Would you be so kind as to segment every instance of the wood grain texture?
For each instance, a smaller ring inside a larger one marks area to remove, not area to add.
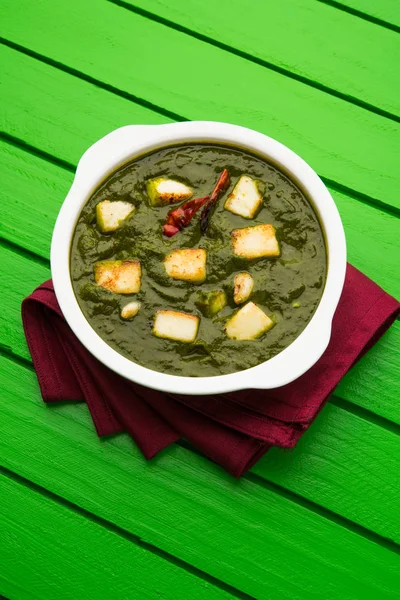
[[[1,106],[0,119],[1,131],[21,139],[26,143],[40,148],[45,152],[72,163],[76,164],[84,151],[93,143],[114,129],[129,124],[161,124],[169,121],[159,114],[80,79],[49,66],[16,51],[0,45],[0,63],[2,67],[2,85],[0,89]],[[59,155],[60,140],[64,149],[61,156]]]
[[[387,22],[400,28],[400,12],[398,0],[339,0],[338,4],[361,12],[368,16]]]
[[[6,359],[0,359],[1,410],[0,429],[0,454],[2,462],[7,468],[138,536],[142,539],[256,598],[280,599],[305,599],[312,592],[316,598],[351,599],[363,597],[395,598],[400,566],[396,554],[246,478],[236,481],[215,465],[176,444],[148,464],[128,438],[122,435],[100,442],[95,435],[86,407],[80,404],[46,408],[40,400],[34,373]],[[345,473],[346,458],[339,457]],[[17,390],[14,384],[16,379],[20,383]],[[360,511],[364,503],[360,498]]]
[[[399,389],[400,375],[400,323],[398,319],[384,336],[348,373],[339,385],[335,393],[340,397],[366,408],[372,412],[400,425],[400,393]]]
[[[4,216],[0,223],[0,236],[47,259],[53,223],[73,176],[71,172],[5,142],[0,142],[0,175],[2,183],[0,194]],[[354,200],[338,192],[332,191],[341,213],[347,236],[349,260],[392,294],[400,296],[400,282],[397,276],[398,264],[398,223],[395,218]],[[374,349],[363,358],[360,364],[345,377],[339,388],[339,396],[400,424],[400,407],[393,399],[397,393],[399,371],[400,323],[397,323]],[[16,286],[12,267],[5,272],[4,278],[6,282],[4,294],[8,297],[5,313],[11,308],[15,324],[18,320],[20,299],[50,275],[48,271],[40,276],[30,264],[21,265]],[[26,348],[22,333],[18,327],[10,328],[11,316],[5,319],[8,342],[16,352],[26,355]],[[54,137],[54,145],[58,139],[57,151],[62,156],[62,139],[57,138],[57,128],[48,131]],[[381,259],[383,253],[387,258],[384,270]],[[368,253],[364,252],[366,243],[369,249]]]
[[[400,450],[400,440],[397,436],[338,407],[328,404],[292,454],[278,450],[273,450],[251,470],[267,481],[273,482],[386,537],[400,541],[400,516],[395,510],[398,485],[393,481],[396,468],[395,460]],[[11,251],[0,248],[0,262],[8,273],[13,266],[13,273],[3,279],[4,299],[4,311],[0,318],[0,345],[11,348],[13,352],[24,358],[30,358],[19,322],[20,302],[30,279],[34,276],[35,264]],[[48,275],[42,265],[36,265],[37,275],[45,279]],[[17,448],[13,451],[18,454],[21,449]],[[20,277],[14,273],[22,273]]]
[[[0,223],[0,236],[47,259],[49,258],[51,237],[52,232],[59,209],[73,181],[73,173],[12,145],[0,140],[0,175],[1,179],[0,200],[2,208],[2,217]]]
[[[21,0],[17,5],[9,0],[3,0],[1,18],[4,37],[97,79],[190,119],[223,120],[257,129],[279,140],[300,154],[323,176],[393,206],[400,207],[398,188],[400,177],[397,162],[400,146],[400,125],[394,122],[208,44],[137,15],[107,2],[71,0],[67,11],[62,4],[46,0],[33,4],[28,0]],[[87,29],[94,13],[97,27]]]
[[[139,598],[144,600],[181,598],[228,600],[232,595],[182,569],[69,508],[5,476],[0,473],[0,495],[2,499],[2,509],[0,513],[0,592],[13,600],[73,600],[77,599],[96,600],[111,598]]]
[[[305,0],[281,0],[275,3],[256,0],[246,3],[241,0],[221,0],[211,3],[200,0],[125,0],[126,4],[139,8],[210,39],[257,58],[290,73],[327,87],[342,94],[400,116],[400,79],[397,66],[400,62],[400,46],[396,33],[322,3]]]
[[[26,343],[22,327],[21,312],[21,303],[24,297],[30,294],[38,284],[50,278],[50,268],[22,256],[6,248],[0,247],[0,253],[4,258],[5,262],[1,263],[2,293],[2,309],[0,312],[0,347],[12,352],[21,357],[30,359],[30,355]]]

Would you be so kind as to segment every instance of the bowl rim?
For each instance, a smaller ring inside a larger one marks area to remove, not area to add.
[[[288,384],[309,370],[323,354],[330,340],[332,319],[341,295],[346,271],[346,243],[342,222],[333,198],[315,171],[300,157],[281,143],[263,134],[241,126],[209,121],[192,121],[159,125],[128,125],[115,130],[94,143],[83,155],[78,164],[74,180],[59,212],[52,236],[50,259],[54,289],[58,302],[68,324],[81,342],[98,360],[117,373],[130,380],[150,388],[171,393],[190,395],[202,395],[231,392],[246,389],[271,389]],[[229,374],[206,377],[195,377],[172,375],[156,371],[138,364],[123,356],[106,343],[94,330],[84,316],[76,299],[70,276],[70,247],[76,223],[83,207],[94,191],[111,174],[124,164],[149,152],[169,146],[193,142],[216,143],[235,146],[253,153],[271,162],[290,177],[303,191],[312,204],[324,231],[327,253],[327,275],[324,290],[319,304],[313,316],[303,331],[287,348],[272,358],[254,367]]]

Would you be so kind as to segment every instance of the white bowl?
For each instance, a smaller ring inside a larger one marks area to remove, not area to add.
[[[184,122],[163,125],[137,126],[127,126],[116,130],[99,140],[87,150],[80,160],[72,186],[60,210],[53,233],[51,248],[51,269],[55,292],[62,311],[70,327],[85,347],[99,360],[111,369],[126,378],[144,386],[172,393],[189,394],[214,394],[250,388],[269,389],[285,385],[296,379],[312,367],[324,352],[330,340],[332,319],[342,291],[346,268],[346,245],[343,227],[336,205],[324,184],[308,164],[292,151],[277,141],[253,130],[228,124],[215,122]],[[246,370],[225,375],[199,378],[178,376],[157,372],[130,361],[111,348],[94,330],[81,312],[73,290],[70,275],[70,250],[73,233],[82,208],[96,189],[110,174],[129,161],[153,150],[172,145],[193,142],[207,142],[231,145],[254,153],[271,162],[284,172],[300,187],[311,202],[324,230],[328,259],[327,276],[322,298],[311,320],[301,334],[283,351],[268,361]]]

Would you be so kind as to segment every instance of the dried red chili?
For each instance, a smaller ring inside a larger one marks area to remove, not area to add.
[[[163,234],[168,237],[173,237],[174,235],[180,231],[176,226],[168,224],[164,224],[162,230],[163,230]]]
[[[169,212],[166,219],[166,222],[163,227],[163,232],[168,238],[173,236],[189,224],[197,211],[211,198],[207,195],[206,197],[190,200],[186,202],[179,207]]]
[[[211,211],[212,208],[215,204],[222,192],[223,192],[229,187],[230,181],[228,170],[224,169],[220,176],[216,185],[208,201],[205,205],[202,211],[201,216],[200,226],[202,234],[206,234],[205,233],[208,227]]]
[[[179,207],[169,212],[167,216],[166,221],[162,228],[164,236],[172,237],[184,228],[188,226],[196,212],[203,206],[204,206],[201,216],[200,228],[203,235],[206,231],[208,226],[212,208],[221,194],[229,187],[230,181],[228,170],[224,169],[219,178],[211,196],[190,200],[186,202]]]

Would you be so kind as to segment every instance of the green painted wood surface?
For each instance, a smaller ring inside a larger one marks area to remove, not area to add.
[[[2,309],[0,313],[0,348],[25,359],[31,359],[22,327],[21,314],[21,305],[22,299],[31,293],[37,284],[47,280],[51,275],[49,266],[45,263],[38,262],[4,247],[0,246],[0,253],[4,258],[1,268],[1,276],[3,284],[2,289]]]
[[[127,99],[119,97],[105,90],[8,48],[0,45],[0,62],[5,65],[1,95],[2,102],[5,107],[1,122],[2,130],[8,134],[20,138],[25,142],[69,163],[76,164],[84,150],[99,137],[122,125],[132,123],[153,123],[170,122],[171,120],[155,111],[141,106]],[[28,88],[32,91],[28,96],[23,91]],[[35,115],[35,120],[29,118],[33,111]],[[59,133],[61,127],[63,133],[61,141]]]
[[[2,110],[0,114],[1,131],[21,139],[26,143],[40,148],[45,152],[56,157],[76,164],[86,148],[114,129],[131,123],[146,124],[161,124],[170,121],[166,117],[146,108],[53,67],[49,66],[0,44],[0,63],[2,67],[2,85],[0,89],[0,95]],[[60,146],[60,132],[62,132],[62,155],[58,154]]]
[[[365,355],[361,361],[352,368],[341,382],[335,392],[340,397],[350,401],[394,422],[400,425],[399,386],[400,376],[399,372],[400,364],[399,354],[400,350],[400,323],[398,319],[381,340]]]
[[[51,236],[57,214],[62,202],[73,182],[73,173],[66,169],[42,159],[13,145],[0,140],[0,171],[1,185],[0,198],[4,212],[0,222],[0,237],[10,241],[44,258],[49,258]]]
[[[277,449],[268,454],[252,471],[261,477],[374,531],[382,536],[400,541],[400,515],[395,512],[399,486],[393,481],[397,467],[396,458],[400,451],[400,438],[393,433],[333,405],[328,405],[318,419],[293,452],[287,453]],[[0,263],[4,266],[5,276],[3,280],[5,311],[0,317],[0,344],[23,358],[29,356],[22,333],[18,327],[21,297],[29,291],[29,284],[49,276],[48,270],[9,250],[0,247]],[[13,452],[19,456],[21,447],[17,446]],[[29,434],[29,439],[38,435],[34,432]],[[13,331],[18,331],[18,340]],[[361,462],[357,456],[362,456]]]
[[[145,600],[156,598],[175,600],[179,597],[199,600],[206,597],[214,600],[231,599],[232,595],[186,571],[117,534],[71,509],[54,501],[0,473],[0,496],[2,500],[2,509],[0,513],[0,590],[12,600],[56,598],[60,600],[82,599],[95,600],[110,598],[139,598]]]
[[[371,15],[371,19],[335,8],[336,1],[287,0],[268,6],[256,0],[237,16],[243,3],[222,1],[216,5],[194,1],[137,0],[135,6],[156,14],[150,20],[105,0],[72,0],[70,4],[1,0],[0,15],[4,36],[27,51],[0,46],[2,73],[0,128],[20,141],[0,144],[0,168],[2,307],[0,314],[0,349],[11,358],[0,357],[0,465],[58,495],[61,501],[8,479],[0,478],[0,494],[11,518],[0,515],[7,543],[0,548],[7,551],[6,572],[0,568],[0,594],[13,598],[137,597],[129,586],[138,581],[139,598],[205,598],[249,595],[254,598],[396,598],[400,581],[399,559],[390,540],[400,541],[398,465],[400,409],[398,400],[400,321],[344,379],[333,398],[291,454],[273,449],[239,483],[182,444],[174,446],[148,464],[126,435],[99,441],[85,405],[43,406],[20,325],[20,300],[49,275],[47,258],[52,226],[80,155],[94,141],[116,127],[130,123],[162,123],[178,118],[227,120],[265,131],[299,152],[327,180],[345,224],[350,260],[395,295],[399,295],[398,256],[399,169],[399,125],[382,113],[398,111],[397,45],[390,23],[396,23],[392,1],[346,0],[342,3]],[[233,47],[227,51],[176,30],[182,26]],[[262,19],[250,21],[257,8],[270,17],[264,38]],[[173,26],[153,22],[160,17],[176,21]],[[217,31],[213,23],[222,16],[225,25]],[[41,59],[27,56],[28,51],[44,54]],[[76,509],[60,503],[63,498],[75,504]],[[388,25],[373,23],[373,18],[390,21]]]
[[[79,405],[45,408],[39,399],[35,375],[29,370],[7,359],[0,359],[0,376],[3,404],[0,425],[0,452],[6,467],[60,495],[68,500],[138,536],[144,541],[160,548],[256,598],[305,598],[311,589],[315,597],[341,598],[368,597],[394,597],[400,573],[400,561],[395,553],[265,487],[246,478],[236,481],[205,459],[176,445],[150,463],[146,463],[127,436],[121,435],[100,443],[95,434],[85,406]],[[17,391],[13,382],[17,379],[19,383]],[[14,435],[10,445],[9,431]]]
[[[400,124],[287,77],[107,2],[71,0],[66,11],[62,4],[44,0],[39,3],[22,0],[17,4],[8,0],[3,0],[0,16],[4,37],[110,85],[190,119],[223,120],[252,127],[279,139],[301,155],[323,176],[388,204],[400,206],[398,191],[400,177],[397,162],[400,146]],[[94,13],[97,27],[87,29]]]
[[[338,7],[342,6],[344,8],[354,9],[367,17],[371,17],[383,21],[388,25],[400,28],[400,12],[398,0],[340,0],[336,3]]]
[[[400,116],[400,79],[397,66],[400,62],[400,46],[396,33],[324,4],[305,0],[281,0],[277,2],[266,2],[262,0],[253,0],[244,6],[243,0],[219,0],[215,3],[194,0],[123,0],[134,9],[138,8],[188,30],[209,38],[211,42],[228,46],[234,51],[240,51],[280,69],[292,77],[297,75],[311,85],[325,86],[333,92],[338,92],[346,98],[371,105],[372,109],[379,108],[395,115]]]

